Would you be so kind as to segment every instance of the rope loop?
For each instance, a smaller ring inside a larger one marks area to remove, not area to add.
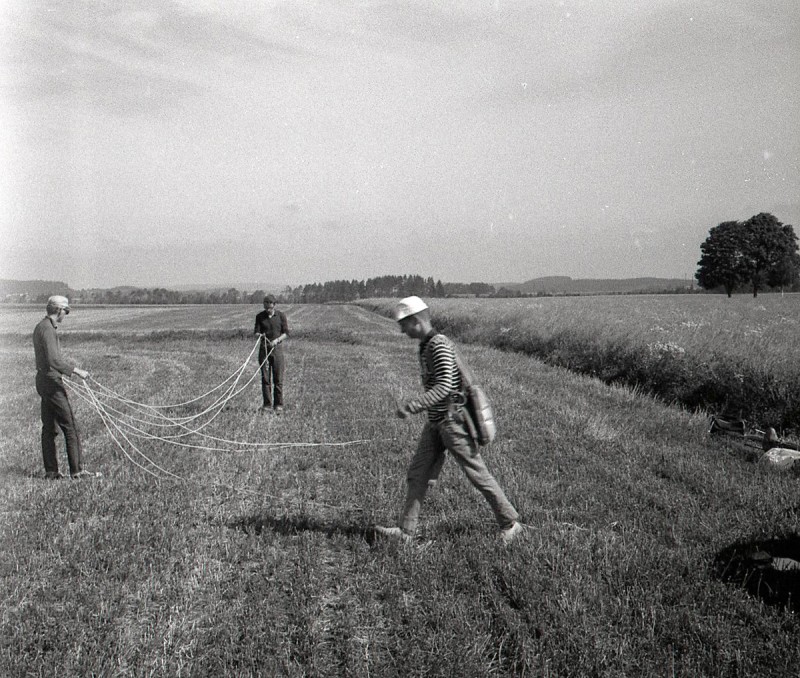
[[[237,452],[249,449],[333,447],[342,447],[368,443],[368,439],[337,442],[285,442],[259,443],[223,438],[207,434],[203,430],[217,418],[231,400],[241,394],[256,378],[275,347],[270,348],[256,369],[243,385],[238,385],[262,339],[260,335],[250,352],[239,367],[219,384],[201,395],[180,403],[169,405],[155,405],[133,401],[106,387],[91,377],[81,382],[67,378],[65,384],[96,411],[113,441],[127,460],[144,472],[157,479],[170,479],[189,482],[188,478],[164,468],[140,450],[132,438],[163,443],[182,448],[218,452]],[[184,416],[172,416],[165,411],[188,407],[202,401],[218,391],[223,391],[211,403],[195,414]],[[201,439],[205,444],[183,440],[191,436]],[[154,428],[161,432],[152,432]]]

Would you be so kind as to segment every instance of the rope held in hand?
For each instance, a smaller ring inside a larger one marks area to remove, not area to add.
[[[164,468],[142,452],[131,438],[150,440],[185,448],[208,451],[235,452],[245,449],[332,447],[341,447],[371,442],[367,440],[358,440],[335,442],[271,442],[259,443],[226,439],[202,432],[223,410],[230,401],[244,391],[258,375],[273,349],[269,350],[255,371],[241,387],[237,387],[247,367],[261,340],[260,336],[240,367],[219,384],[202,395],[174,405],[152,405],[131,400],[104,386],[91,377],[81,383],[69,379],[66,383],[79,397],[90,404],[97,413],[115,444],[129,461],[142,470],[156,478],[167,477],[185,481],[189,479]],[[230,383],[223,393],[202,410],[190,416],[174,417],[167,415],[163,410],[185,407],[199,402],[223,388]],[[211,445],[200,445],[178,440],[189,436],[197,436],[217,444]],[[150,432],[146,427],[154,427],[160,429],[171,428],[179,431],[173,434],[163,435]],[[139,461],[125,448],[126,443],[134,455],[138,455]],[[200,418],[208,416],[206,420],[199,423]]]

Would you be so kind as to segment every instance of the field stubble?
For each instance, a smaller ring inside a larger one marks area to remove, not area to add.
[[[485,452],[489,464],[530,527],[511,549],[499,549],[489,510],[450,461],[424,509],[421,540],[412,548],[373,542],[370,524],[393,522],[403,498],[405,469],[422,422],[393,419],[396,402],[419,392],[415,348],[390,321],[349,305],[287,308],[296,333],[288,345],[287,414],[260,417],[255,382],[215,420],[213,434],[236,440],[322,443],[367,441],[341,447],[282,447],[226,453],[144,444],[147,453],[187,481],[155,480],[131,465],[113,444],[99,419],[82,400],[75,403],[85,442],[87,465],[107,473],[101,483],[44,483],[40,478],[38,399],[33,391],[28,328],[3,336],[2,457],[2,625],[0,673],[10,675],[521,676],[766,676],[791,675],[800,662],[793,602],[775,605],[715,576],[714,560],[724,549],[797,533],[797,478],[770,473],[748,461],[742,449],[707,438],[704,416],[665,406],[649,396],[545,365],[526,356],[471,344],[463,349],[496,405],[500,439]],[[173,310],[168,323],[138,315],[137,339],[126,338],[113,309],[93,315],[93,326],[65,326],[63,345],[101,383],[146,402],[178,402],[215,386],[238,366],[251,347],[249,327],[256,308]]]

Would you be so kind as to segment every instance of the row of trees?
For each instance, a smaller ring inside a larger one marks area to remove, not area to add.
[[[358,281],[336,280],[323,283],[315,283],[286,289],[281,296],[285,301],[293,303],[322,303],[332,301],[351,301],[363,298],[388,297],[401,297],[413,295],[428,297],[442,297],[447,296],[446,286],[439,280],[435,281],[432,277],[424,278],[418,275],[410,275],[396,276],[390,275]]]
[[[311,284],[286,289],[281,296],[285,301],[296,303],[322,303],[332,301],[353,301],[357,299],[370,298],[403,297],[413,295],[429,298],[435,297],[439,298],[458,295],[471,296],[492,296],[497,294],[495,287],[489,284],[480,282],[466,283],[444,283],[440,280],[435,281],[432,277],[425,278],[417,275],[405,275],[401,276],[385,276],[367,279],[366,281],[342,280]]]
[[[695,276],[700,287],[707,290],[723,289],[730,297],[735,290],[747,286],[755,296],[766,287],[800,289],[800,257],[797,238],[792,226],[783,224],[772,214],[760,213],[745,221],[726,221],[710,229],[708,236],[701,246],[701,256]],[[480,282],[466,283],[448,283],[416,275],[390,275],[362,280],[339,280],[285,288],[277,297],[284,303],[309,303],[346,302],[364,298],[418,296],[431,298],[457,296],[513,297],[530,295]],[[224,291],[176,291],[163,288],[116,288],[84,290],[70,294],[73,300],[88,304],[260,304],[265,294],[264,289],[248,292],[230,288]],[[34,300],[27,294],[18,292],[7,296],[6,301],[15,302],[35,301],[42,304],[49,295],[39,293]],[[48,293],[65,293],[61,288]]]
[[[798,239],[791,225],[785,225],[770,213],[760,213],[745,221],[726,221],[710,229],[708,238],[701,244],[701,257],[695,277],[702,288],[709,290],[723,288],[729,298],[736,289],[747,286],[752,291],[754,298],[765,287],[792,287],[800,284],[800,255],[798,251]]]
[[[493,285],[481,282],[465,283],[448,283],[416,275],[394,275],[360,280],[339,280],[285,288],[276,296],[281,303],[309,303],[346,302],[364,298],[401,297],[415,295],[428,298],[463,295],[478,296],[521,296],[520,292],[513,292],[502,288],[498,292]],[[67,294],[74,300],[82,304],[134,304],[138,305],[169,304],[261,304],[266,292],[260,289],[250,292],[232,288],[222,291],[176,291],[163,288],[128,288],[86,289]],[[32,298],[28,295],[17,295],[9,301],[45,303],[50,292]],[[54,293],[66,293],[59,288]]]
[[[251,293],[240,291],[232,287],[225,291],[176,291],[163,288],[115,288],[113,289],[99,289],[83,290],[72,295],[73,301],[78,300],[83,304],[236,304],[242,304],[261,303],[265,294],[264,290],[257,290]],[[46,301],[45,296],[37,302]]]

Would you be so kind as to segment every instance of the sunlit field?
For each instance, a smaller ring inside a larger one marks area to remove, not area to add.
[[[551,335],[566,329],[594,336],[598,342],[611,342],[623,339],[648,344],[655,350],[701,354],[728,353],[744,360],[757,358],[772,368],[780,369],[800,363],[800,294],[763,294],[755,298],[749,295],[737,295],[729,299],[723,295],[637,295],[527,298],[523,299],[440,299],[429,300],[436,311],[443,315],[467,313],[474,321],[477,334],[483,321],[498,325],[500,334],[535,332]]]
[[[125,305],[113,307],[103,306],[77,305],[65,321],[62,329],[71,331],[98,332],[104,333],[117,331],[131,334],[175,330],[227,330],[240,329],[252,333],[255,314],[262,308],[238,305],[211,305],[143,306]],[[0,306],[0,334],[32,332],[32,327],[43,314],[43,307],[39,305],[9,306]],[[282,310],[293,313],[293,317],[300,320],[304,314],[303,307],[282,306]]]
[[[800,294],[758,296],[738,295],[730,299],[722,295],[646,295],[487,300],[483,299],[435,299],[430,302],[438,326],[463,340],[521,352],[610,382],[631,385],[671,402],[741,417],[758,426],[773,426],[785,432],[800,432]],[[389,314],[392,300],[367,301],[362,305]]]
[[[646,394],[543,363],[508,344],[492,349],[488,336],[581,326],[588,335],[678,344],[689,356],[725,342],[724,322],[739,342],[749,336],[740,326],[760,317],[762,362],[778,366],[780,341],[796,357],[797,298],[733,299],[739,320],[723,314],[695,328],[725,298],[624,298],[506,301],[434,300],[435,315],[469,340],[462,350],[494,403],[500,435],[483,455],[528,526],[519,541],[503,549],[487,505],[450,461],[424,507],[419,539],[409,547],[375,540],[371,525],[395,523],[404,494],[405,471],[423,421],[394,418],[397,403],[420,392],[416,347],[388,318],[358,306],[283,306],[294,334],[287,343],[286,414],[261,415],[252,329],[257,306],[75,308],[59,331],[64,354],[88,370],[95,393],[102,386],[140,404],[188,403],[242,370],[236,389],[200,434],[179,439],[187,446],[150,438],[118,440],[76,384],[69,392],[83,436],[86,467],[104,472],[101,481],[43,481],[31,333],[43,310],[0,308],[0,427],[1,589],[0,675],[6,676],[565,676],[795,676],[800,662],[798,607],[800,573],[750,568],[749,554],[760,550],[799,561],[800,480],[796,474],[774,472],[756,461],[760,451],[708,435],[706,414],[666,404]],[[169,411],[173,418],[203,412],[203,401]],[[602,316],[612,329],[600,330]]]

